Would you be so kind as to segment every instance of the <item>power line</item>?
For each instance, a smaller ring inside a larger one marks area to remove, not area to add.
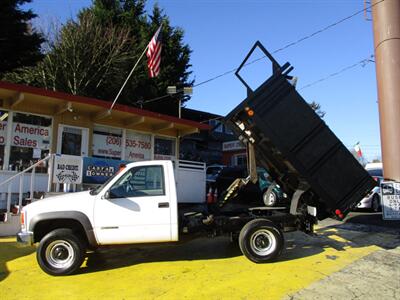
[[[381,3],[386,0],[381,0],[352,14],[326,26],[318,30],[295,41],[287,44],[284,46],[273,51],[272,54],[275,54],[298,44],[302,42],[312,38],[350,19],[362,13],[366,10],[370,9],[377,5]],[[194,85],[193,87],[197,87],[218,79],[225,76],[236,72],[238,68],[233,69],[229,70],[199,83]],[[160,100],[170,96],[169,94],[162,96],[143,101],[142,104],[144,104]],[[246,63],[243,67],[248,66],[265,58],[265,55]]]
[[[356,67],[360,65],[363,67],[369,63],[371,62],[375,62],[371,59],[375,56],[374,55],[370,55],[370,56],[358,62],[343,68],[342,69],[327,76],[308,84],[298,89],[298,90],[302,90],[310,87],[319,83],[327,80],[340,74]]]
[[[354,13],[331,24],[323,28],[312,33],[286,45],[273,51],[272,54],[275,54],[300,43],[311,38],[332,28],[358,15],[364,12],[365,10],[370,9],[376,5],[377,5],[381,3],[386,0],[382,0]],[[211,78],[194,85],[194,87],[197,87],[204,84],[237,71],[237,68],[230,70]],[[265,55],[261,57],[253,60],[248,63],[247,63],[243,66],[247,66],[252,64],[265,58],[266,56]]]

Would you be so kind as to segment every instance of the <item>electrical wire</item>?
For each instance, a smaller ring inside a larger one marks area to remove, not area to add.
[[[386,0],[382,0],[354,13],[331,24],[323,28],[312,33],[286,45],[273,51],[272,54],[275,54],[282,51],[287,49],[313,37],[330,29],[364,12],[365,10],[370,9],[375,6],[381,3]],[[206,80],[194,85],[194,87],[197,87],[204,84],[237,71],[237,68],[235,68],[225,72],[212,78]],[[250,65],[261,60],[265,58],[266,56],[265,55],[261,57],[253,60],[245,64],[243,67]]]
[[[293,42],[289,43],[284,46],[273,51],[272,54],[275,54],[298,44],[302,42],[312,38],[354,17],[362,13],[366,10],[370,9],[386,0],[381,0],[352,14],[326,26]],[[193,85],[193,87],[198,87],[225,76],[236,72],[238,68],[234,68],[225,72],[203,81],[197,84]],[[143,101],[141,105],[156,101],[166,98],[170,96],[169,94],[162,96]],[[243,67],[249,66],[267,57],[265,55],[246,63]],[[346,67],[349,69],[354,67],[360,64],[360,61],[352,66]],[[344,71],[342,70],[336,73],[340,73]],[[300,88],[303,89],[309,86],[307,86]],[[316,84],[316,82],[309,85]]]
[[[315,81],[305,85],[298,89],[298,90],[302,90],[310,87],[319,83],[327,80],[338,75],[356,67],[360,65],[363,67],[369,63],[375,61],[371,59],[375,56],[374,55],[370,55],[370,56],[358,62],[343,68],[342,69],[327,76]]]

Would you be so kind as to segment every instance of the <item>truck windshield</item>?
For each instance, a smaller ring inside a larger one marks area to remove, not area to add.
[[[97,195],[110,181],[119,173],[117,173],[115,174],[108,179],[107,181],[102,184],[98,186],[94,189],[90,191],[90,195]]]

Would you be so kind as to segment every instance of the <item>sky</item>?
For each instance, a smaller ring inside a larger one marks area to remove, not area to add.
[[[149,13],[156,2],[170,18],[171,25],[182,28],[185,33],[184,42],[188,44],[192,50],[191,59],[193,78],[197,84],[238,67],[256,41],[260,41],[268,51],[272,52],[324,28],[363,9],[364,0],[183,0],[148,0],[146,9]],[[326,113],[324,119],[327,124],[349,149],[359,142],[363,153],[367,160],[381,157],[375,64],[368,59],[374,53],[371,15],[361,13],[310,38],[299,42],[273,55],[279,64],[290,63],[294,68],[290,75],[298,77],[297,89],[305,100],[318,102]],[[246,89],[233,73],[194,88],[192,99],[185,105],[189,108],[225,115],[246,97]],[[23,7],[33,9],[38,16],[35,25],[41,26],[54,19],[64,22],[69,18],[74,18],[80,9],[91,5],[91,0],[35,0]],[[271,70],[270,65],[265,58],[243,69],[241,74],[250,85],[255,88],[270,76]],[[257,51],[249,60],[261,57],[261,53]],[[340,71],[354,64],[358,65],[340,73]],[[326,79],[312,85],[308,85],[322,79]],[[337,76],[329,76],[338,72]],[[366,59],[365,63],[358,63]]]

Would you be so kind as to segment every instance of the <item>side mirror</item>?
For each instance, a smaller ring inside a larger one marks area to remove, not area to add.
[[[106,191],[104,195],[103,194],[103,199],[110,199],[110,191],[108,191],[110,190]]]

